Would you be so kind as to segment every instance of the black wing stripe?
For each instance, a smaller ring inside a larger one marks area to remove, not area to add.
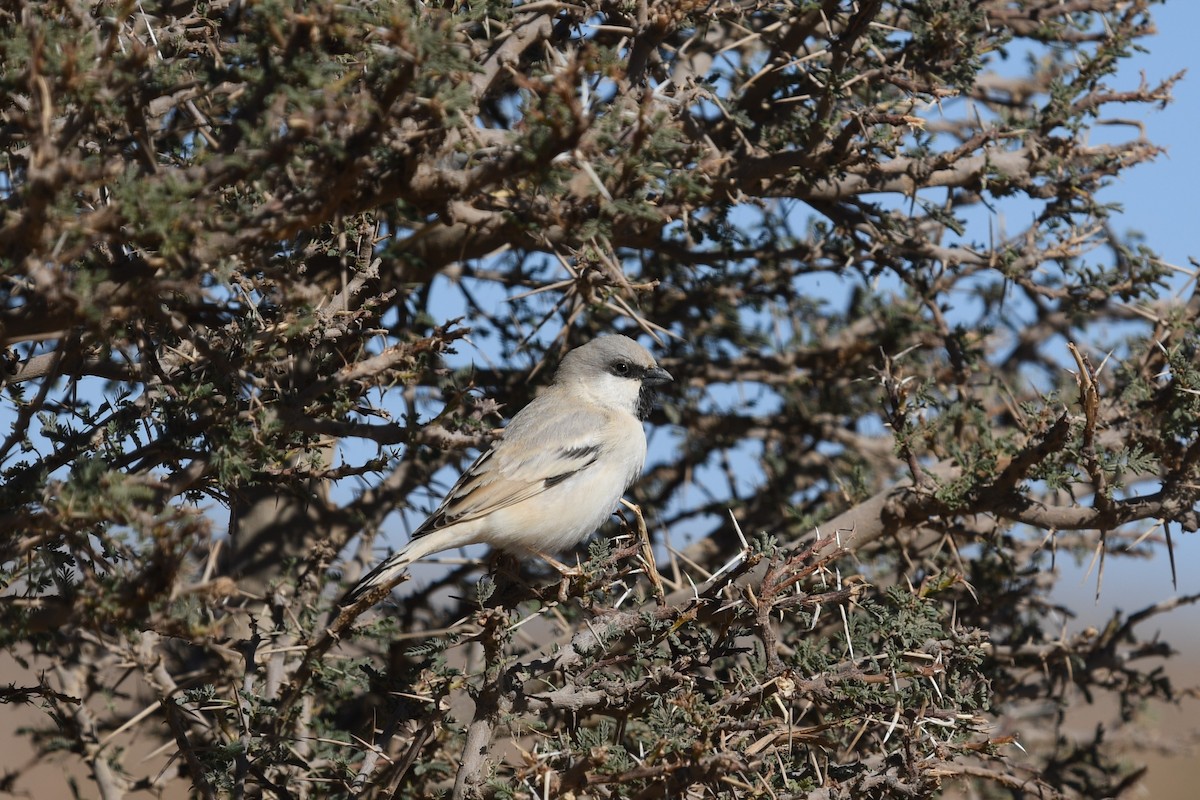
[[[547,489],[552,487],[566,480],[579,472],[581,470],[573,470],[545,479],[544,486]]]
[[[598,459],[598,453],[600,448],[597,446],[591,446],[586,448],[576,448],[571,451],[567,451],[568,454],[579,453],[586,451],[586,454],[591,456],[590,460],[576,469],[558,474],[545,479],[543,485],[544,489],[548,489],[563,482],[573,476],[595,464]]]
[[[601,448],[599,444],[591,444],[587,445],[577,446],[563,451],[563,455],[569,459],[582,459],[598,455]],[[589,466],[596,461],[594,457],[584,466]]]

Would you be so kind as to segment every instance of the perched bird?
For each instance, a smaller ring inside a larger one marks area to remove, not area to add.
[[[366,574],[338,603],[345,608],[374,587],[392,582],[414,561],[440,551],[482,542],[509,551],[541,554],[570,548],[585,539],[610,517],[624,493],[642,471],[648,445],[641,422],[652,408],[654,387],[673,380],[646,349],[623,335],[606,335],[574,349],[565,356],[550,387],[513,417],[498,439],[460,477],[436,511],[416,529],[407,545]]]

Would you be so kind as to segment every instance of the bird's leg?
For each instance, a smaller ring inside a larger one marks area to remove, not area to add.
[[[660,605],[665,604],[666,597],[661,577],[658,572],[648,531],[641,509],[638,505],[622,498],[620,503],[635,514],[637,531],[641,550],[640,555],[648,577],[651,581],[656,598]]]
[[[546,553],[538,550],[531,551],[560,573],[562,579],[559,584],[558,601],[563,604],[567,601],[570,587],[570,579],[582,577],[585,573],[582,567],[578,564],[574,567],[569,567]]]
[[[539,550],[533,550],[532,552],[561,574],[564,578],[573,577],[582,577],[585,573],[581,565],[578,564],[574,567],[570,567],[557,560],[548,554]]]

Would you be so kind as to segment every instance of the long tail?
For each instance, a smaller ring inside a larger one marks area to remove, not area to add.
[[[403,574],[412,563],[430,554],[459,545],[449,534],[450,528],[423,534],[419,532],[401,549],[377,565],[357,582],[335,605],[335,609],[348,607],[374,588],[386,584],[394,586],[399,583]]]
[[[406,547],[378,564],[343,595],[335,607],[346,607],[354,603],[363,595],[377,586],[394,582],[398,583],[400,577],[415,559],[410,556]]]

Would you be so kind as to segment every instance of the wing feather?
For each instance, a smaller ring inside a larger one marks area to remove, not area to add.
[[[436,510],[413,534],[413,539],[450,525],[479,518],[531,498],[593,466],[601,456],[603,449],[601,436],[611,414],[601,408],[563,412],[564,404],[553,402],[552,392],[548,392],[532,402],[514,417],[499,439],[465,471]]]

